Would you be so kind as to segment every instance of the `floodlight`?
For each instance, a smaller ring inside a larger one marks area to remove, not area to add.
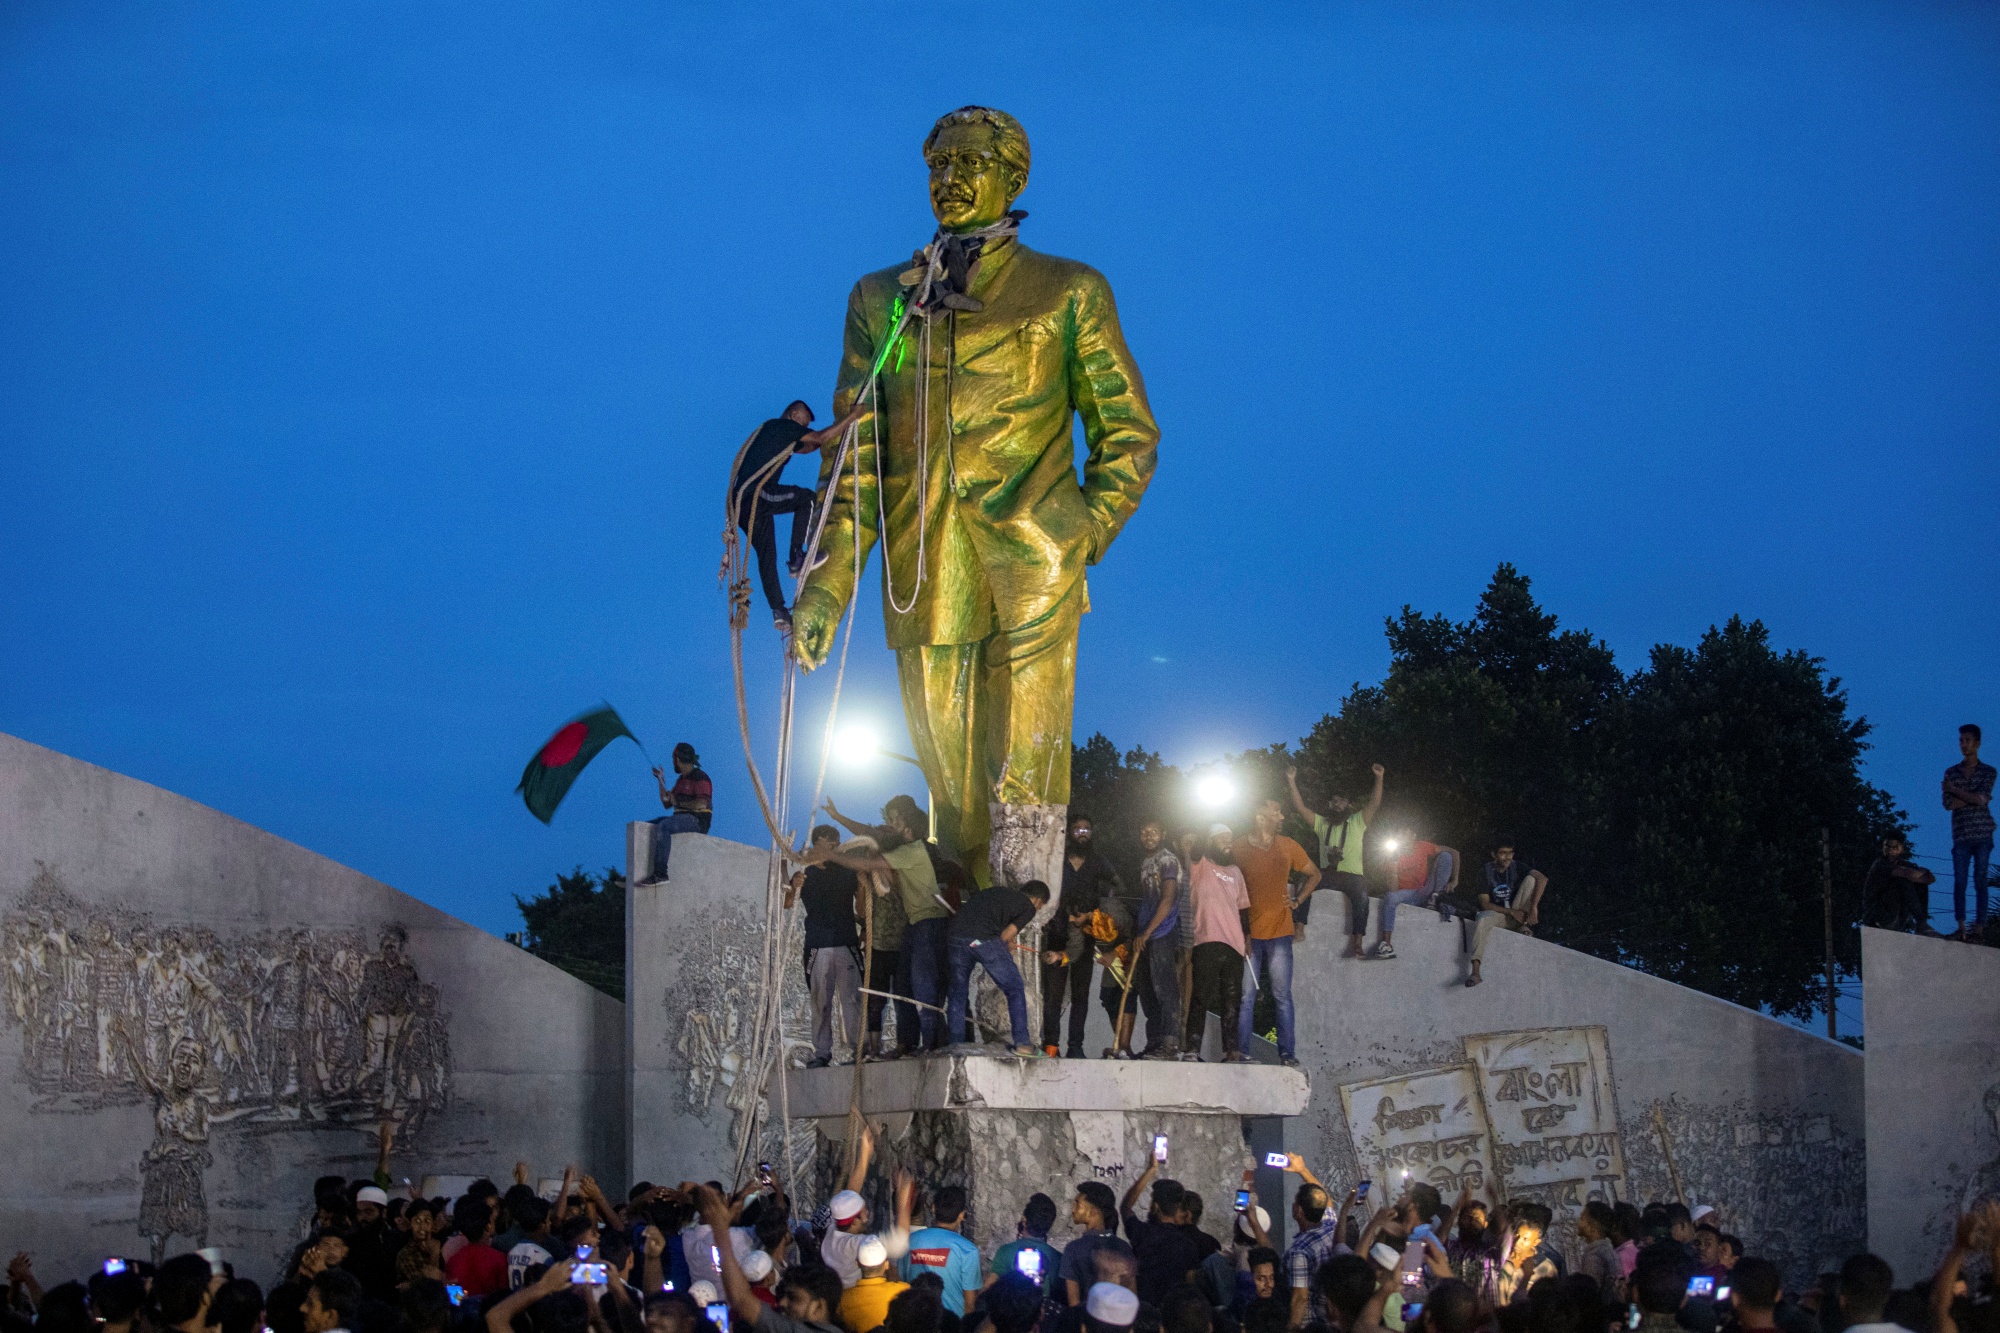
[[[834,753],[845,765],[864,765],[881,754],[880,738],[872,729],[863,724],[853,724],[839,731],[834,740]]]
[[[1236,794],[1236,786],[1227,776],[1214,775],[1202,779],[1196,784],[1195,794],[1200,803],[1212,809],[1223,807],[1231,802]]]

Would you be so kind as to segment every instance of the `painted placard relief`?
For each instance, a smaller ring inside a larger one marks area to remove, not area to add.
[[[1626,1177],[1606,1028],[1590,1026],[1465,1036],[1464,1051],[1476,1070],[1493,1143],[1493,1162],[1509,1197],[1534,1197],[1559,1212],[1579,1210],[1592,1196],[1613,1202],[1625,1196]]]
[[[1491,1175],[1490,1136],[1479,1098],[1477,1073],[1470,1065],[1456,1065],[1341,1086],[1340,1093],[1358,1160],[1387,1198],[1400,1189],[1405,1180],[1432,1184],[1449,1201],[1464,1187],[1481,1193]]]

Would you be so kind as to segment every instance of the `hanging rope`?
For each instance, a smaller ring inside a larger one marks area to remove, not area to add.
[[[946,315],[944,423],[948,471],[956,484],[952,394],[956,367],[956,310],[981,308],[965,292],[981,246],[990,240],[1011,237],[1022,213],[970,237],[936,236],[924,252],[913,291],[897,298],[889,331],[856,400],[871,407],[876,491],[876,533],[883,547],[886,604],[899,616],[913,610],[926,577],[931,433],[932,325],[938,312]],[[728,599],[732,665],[740,738],[761,815],[772,841],[767,867],[765,927],[736,1146],[735,1183],[745,1180],[763,1135],[770,1075],[784,1059],[783,1002],[785,963],[795,949],[798,931],[782,903],[787,871],[799,845],[780,817],[790,802],[798,662],[790,632],[785,635],[772,784],[768,788],[755,757],[744,674],[743,635],[749,616],[751,582],[738,530],[754,531],[764,486],[778,477],[790,455],[780,454],[740,481],[736,477],[757,434],[753,432],[739,449],[729,472],[733,483],[726,497],[721,578]],[[905,600],[896,593],[886,511],[880,373],[914,318],[920,320],[915,418],[918,547],[915,578]],[[820,546],[843,468],[849,468],[854,529],[851,543],[855,591],[862,572],[860,420],[844,429],[829,475],[828,502],[814,508],[800,578],[817,565]],[[859,598],[850,594],[807,824],[820,805]],[[861,1034],[850,1034],[856,1054],[856,1072],[850,1098],[850,1154],[862,1115],[865,1020]],[[785,1143],[785,1182],[788,1193],[796,1193],[788,1081],[780,1078],[778,1096]],[[872,946],[872,890],[866,929]],[[864,986],[872,979],[864,959]]]

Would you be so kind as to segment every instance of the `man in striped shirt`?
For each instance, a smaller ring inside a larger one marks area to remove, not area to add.
[[[654,830],[651,877],[639,881],[638,888],[667,883],[672,834],[679,832],[708,832],[712,819],[712,781],[699,766],[697,753],[691,744],[684,741],[675,745],[671,761],[678,778],[670,791],[658,766],[652,770],[658,784],[661,803],[668,813],[651,821]]]

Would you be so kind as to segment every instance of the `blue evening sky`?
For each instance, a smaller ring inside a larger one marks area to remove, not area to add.
[[[1947,850],[1936,785],[1962,719],[1990,725],[2000,651],[1995,428],[2000,392],[2000,12],[1982,3],[1187,5],[204,4],[21,0],[0,16],[0,729],[167,787],[318,850],[495,931],[517,927],[511,895],[622,858],[622,820],[657,813],[643,762],[629,745],[607,750],[546,829],[511,794],[522,763],[567,716],[608,698],[658,755],[690,738],[717,779],[718,833],[758,835],[736,732],[717,562],[725,465],[748,430],[797,395],[826,410],[848,284],[928,238],[919,142],[934,116],[969,101],[1011,109],[1033,139],[1027,242],[1098,266],[1111,280],[1164,433],[1156,483],[1092,584],[1075,722],[1185,763],[1297,736],[1387,663],[1381,623],[1404,604],[1464,617],[1499,560],[1515,561],[1564,623],[1604,635],[1628,666],[1737,612],[1826,659],[1878,730],[1867,770],[1914,812],[1923,852]],[[902,733],[871,569],[843,713]],[[775,706],[774,635],[753,620],[752,714],[766,746]],[[828,791],[863,810],[908,781],[892,767],[832,772]],[[805,689],[806,721],[823,715],[826,678]]]

